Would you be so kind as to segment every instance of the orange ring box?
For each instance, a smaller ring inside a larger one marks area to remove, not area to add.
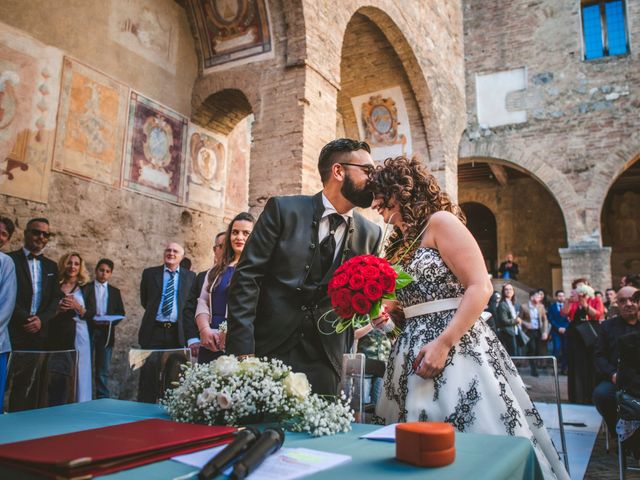
[[[396,428],[396,458],[400,461],[422,467],[439,467],[449,465],[455,461],[455,430],[451,424],[443,422],[410,422],[398,424]]]

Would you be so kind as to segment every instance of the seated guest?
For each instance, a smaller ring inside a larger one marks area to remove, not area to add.
[[[94,316],[95,312],[86,308],[82,287],[87,283],[89,276],[83,259],[78,253],[73,252],[63,255],[58,264],[60,288],[62,296],[59,306],[58,313],[50,322],[49,334],[46,342],[48,350],[76,350],[78,354],[76,398],[79,403],[92,400],[91,340],[90,327],[86,319]]]
[[[196,311],[196,322],[200,336],[201,346],[198,357],[198,363],[207,363],[222,355],[224,350],[224,334],[220,333],[218,329],[221,323],[226,321],[227,309],[227,290],[246,242],[253,229],[254,223],[254,217],[245,211],[235,216],[227,228],[221,259],[209,272],[200,294]]]
[[[638,303],[633,301],[633,296],[637,289],[629,285],[620,289],[617,294],[617,302],[620,312],[619,316],[604,321],[601,326],[595,349],[595,366],[600,381],[593,392],[593,403],[607,424],[610,433],[616,432],[616,388],[618,372],[617,372],[619,357],[619,341],[620,337],[631,332],[640,331],[640,324],[638,320]]]
[[[3,411],[3,405],[4,395],[7,373],[7,364],[9,353],[11,349],[8,327],[15,305],[17,286],[14,261],[7,255],[0,251],[0,415]],[[13,221],[6,217],[0,215],[0,248],[4,247],[9,241],[15,229]]]
[[[87,284],[83,290],[88,310],[95,312],[95,316],[90,319],[93,327],[92,344],[95,362],[94,373],[96,389],[96,398],[109,398],[108,380],[113,348],[115,341],[115,327],[122,320],[110,321],[102,321],[96,320],[96,316],[111,315],[125,315],[125,311],[120,290],[108,283],[113,271],[114,265],[112,260],[104,258],[98,261],[95,271],[95,281]]]
[[[502,288],[500,299],[497,309],[496,320],[496,326],[498,337],[510,356],[515,356],[517,351],[516,334],[517,336],[517,328],[521,321],[516,310],[517,305],[516,300],[514,287],[509,283],[505,283]]]
[[[165,247],[163,257],[164,263],[160,266],[147,268],[143,272],[140,285],[140,296],[141,304],[145,310],[141,323],[138,335],[139,344],[144,349],[173,349],[187,347],[189,339],[185,338],[185,329],[183,319],[183,309],[190,289],[195,278],[195,274],[180,267],[180,263],[184,256],[184,250],[182,246],[172,241]],[[157,393],[156,370],[157,366],[147,361],[141,370],[138,401],[153,403],[157,400]]]
[[[549,306],[547,315],[551,326],[551,333],[553,344],[553,352],[558,362],[561,373],[566,374],[568,365],[568,356],[567,329],[569,325],[569,321],[567,317],[561,313],[564,307],[565,299],[565,293],[561,290],[557,290],[555,294],[556,301]]]
[[[209,269],[198,273],[193,283],[183,310],[183,316],[185,328],[185,335],[189,340],[189,346],[192,358],[197,359],[199,352],[200,345],[199,334],[195,320],[195,313],[199,297]],[[224,241],[226,232],[224,231],[217,234],[215,238],[213,247],[214,265],[219,263],[224,245]],[[197,338],[197,341],[192,341],[193,338]]]
[[[507,253],[505,260],[500,265],[498,270],[499,278],[516,280],[519,273],[519,269],[518,264],[513,261],[513,253]]]

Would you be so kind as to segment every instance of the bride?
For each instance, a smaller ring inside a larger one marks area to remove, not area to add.
[[[441,190],[436,180],[419,161],[400,157],[386,160],[372,175],[370,187],[374,194],[373,208],[379,212],[386,222],[395,225],[387,246],[387,256],[392,263],[399,262],[415,281],[397,292],[399,305],[403,308],[405,318],[402,331],[394,345],[385,373],[383,394],[377,404],[376,413],[387,423],[414,421],[447,421],[461,432],[522,436],[531,440],[546,478],[569,479],[568,475],[511,359],[496,336],[480,316],[493,290],[480,249],[465,224],[464,213]],[[385,330],[389,317],[385,314],[373,321],[375,327]]]

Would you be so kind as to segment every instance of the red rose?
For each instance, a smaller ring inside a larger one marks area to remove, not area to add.
[[[379,280],[382,290],[386,293],[390,293],[394,291],[395,287],[395,277],[388,275],[383,274],[380,278]]]
[[[352,301],[352,295],[350,291],[346,288],[341,289],[336,291],[331,295],[331,302],[334,309],[338,315],[344,318],[350,318],[353,314],[351,299]]]
[[[373,265],[369,265],[365,267],[364,266],[362,273],[364,277],[368,280],[374,280],[380,277],[380,271],[378,267]]]
[[[371,309],[371,303],[363,294],[358,292],[359,293],[355,293],[351,299],[351,303],[353,310],[362,315],[368,314]]]
[[[363,287],[365,283],[365,279],[364,276],[358,273],[354,273],[349,279],[349,287],[353,290],[359,290]]]
[[[347,284],[349,279],[347,274],[345,273],[339,273],[335,275],[334,276],[329,284],[329,288],[333,288],[335,289],[343,287]]]
[[[381,298],[383,294],[383,290],[381,286],[377,281],[371,281],[366,283],[364,287],[363,292],[366,297],[373,302],[377,301]]]

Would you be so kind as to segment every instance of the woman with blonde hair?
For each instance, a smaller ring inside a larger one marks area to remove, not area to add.
[[[47,343],[49,350],[70,350],[74,349],[78,352],[77,383],[76,397],[78,402],[90,401],[92,397],[92,379],[89,323],[85,320],[93,316],[92,312],[87,312],[82,287],[90,280],[83,258],[75,251],[62,256],[58,263],[59,281],[62,298],[59,303],[58,314],[50,321]]]

